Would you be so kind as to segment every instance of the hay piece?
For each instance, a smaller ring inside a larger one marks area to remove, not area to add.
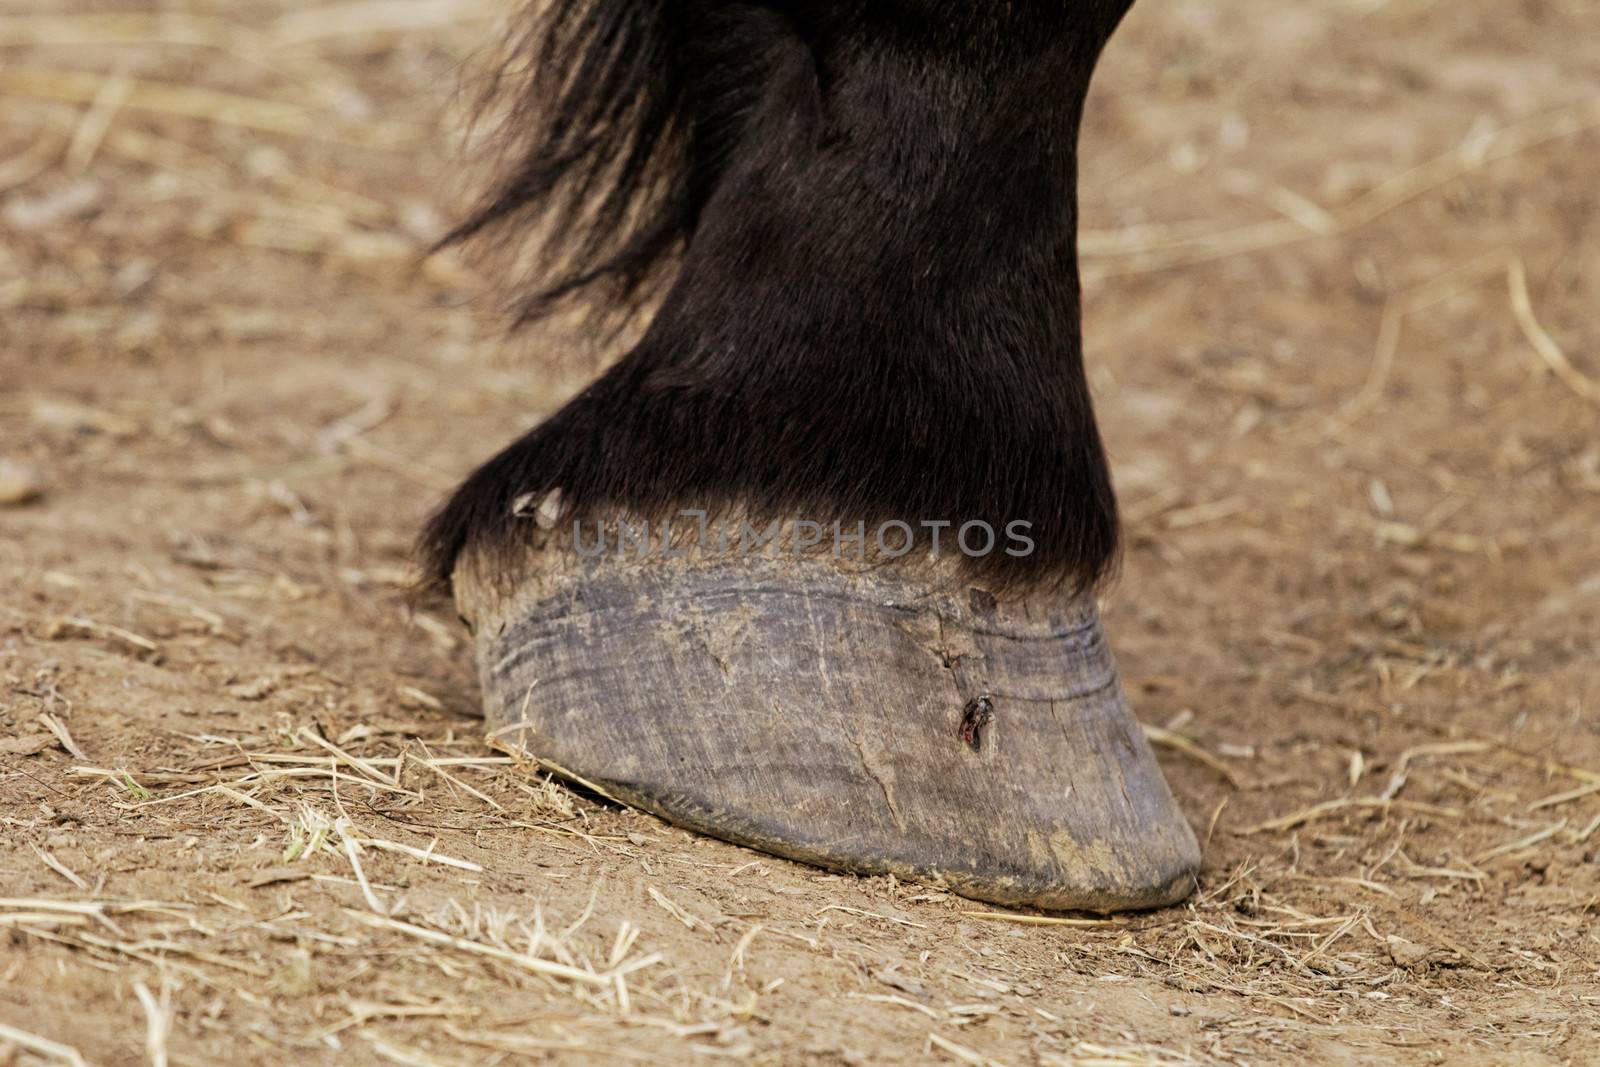
[[[1483,852],[1473,858],[1474,864],[1481,864],[1489,860],[1539,844],[1553,837],[1567,826],[1568,820],[1564,818],[1558,822],[1526,836],[1501,844]]]
[[[0,913],[0,927],[41,925],[48,927],[67,925],[85,925],[90,921],[88,917],[76,915],[63,915],[40,911],[38,912],[22,912]]]
[[[680,906],[673,902],[654,886],[648,886],[647,890],[648,894],[661,908],[691,931],[696,929],[699,924],[696,919],[683,910]]]
[[[1356,797],[1326,801],[1278,818],[1234,831],[1238,836],[1249,836],[1257,833],[1290,829],[1352,809],[1361,810],[1400,810],[1443,818],[1461,818],[1464,814],[1460,809],[1414,801],[1376,797]]]
[[[90,887],[87,882],[45,850],[30,842],[30,847],[43,863],[72,884],[80,890],[88,891]]]
[[[661,959],[660,954],[652,954],[604,972],[595,972],[474,941],[370,913],[344,909],[348,916],[368,926],[400,933],[418,940],[506,962],[532,973],[569,982],[601,988],[610,987],[616,974],[626,974],[658,963]]]
[[[1535,316],[1527,284],[1525,265],[1520,257],[1513,257],[1507,271],[1507,281],[1512,309],[1519,326],[1534,350],[1548,367],[1575,394],[1591,402],[1600,404],[1600,383],[1588,377],[1574,367],[1563,351],[1544,329]]]
[[[818,914],[833,911],[837,911],[905,926],[923,929],[927,929],[926,924],[919,923],[905,919],[844,905],[831,904],[819,909]]]
[[[88,169],[117,115],[126,103],[133,84],[125,73],[116,73],[105,79],[93,99],[83,113],[71,139],[65,157],[67,168],[74,173],[81,173]]]
[[[323,748],[380,784],[398,788],[400,782],[393,776],[385,773],[363,759],[352,755],[325,739],[307,726],[299,730],[298,736]]]
[[[742,972],[744,964],[744,954],[756,937],[764,928],[762,924],[755,924],[741,936],[730,955],[724,974],[722,982],[722,987],[725,991],[731,987],[732,979],[736,969]]]
[[[169,980],[163,980],[159,998],[141,981],[135,981],[133,988],[146,1014],[147,1021],[146,1050],[151,1067],[167,1067],[168,1061],[167,1045],[174,1017],[171,1000],[172,986]]]
[[[1391,296],[1386,301],[1367,378],[1359,391],[1341,406],[1334,418],[1335,423],[1347,423],[1373,407],[1381,398],[1391,376],[1398,353],[1403,321],[1406,316],[1428,309],[1499,275],[1506,267],[1503,253],[1495,252],[1485,261],[1483,257],[1451,269],[1425,282]]]
[[[1579,787],[1539,799],[1529,803],[1526,807],[1527,812],[1531,812],[1571,802],[1600,792],[1600,782],[1591,782]]]
[[[91,637],[122,645],[139,653],[150,654],[159,653],[160,648],[154,641],[124,628],[81,617],[65,617],[47,627],[43,635],[48,640],[58,640]],[[88,758],[75,753],[80,760]]]
[[[2,1023],[0,1023],[0,1039],[19,1047],[42,1055],[56,1058],[76,1067],[87,1067],[87,1061],[75,1048]]]
[[[442,1060],[413,1047],[401,1045],[370,1031],[361,1031],[358,1036],[362,1037],[380,1058],[405,1067],[464,1067],[461,1060]]]
[[[1150,724],[1141,724],[1143,732],[1150,743],[1177,751],[1214,771],[1235,790],[1245,788],[1236,775],[1218,758],[1188,738],[1174,731]]]
[[[425,743],[418,742],[426,755],[425,759],[412,758],[412,762],[427,769],[444,781],[451,787],[471,795],[496,811],[505,811],[504,806],[487,794],[465,782],[443,769],[442,762],[434,758]]]
[[[63,748],[76,759],[87,760],[88,758],[75,741],[65,724],[53,714],[47,713],[42,713],[36,718],[39,722],[48,728]]]
[[[1018,925],[1068,927],[1102,928],[1123,925],[1112,919],[1092,919],[1052,916],[1021,914],[983,910],[967,910],[959,913],[964,917],[984,921],[1004,922]]]
[[[427,850],[398,842],[364,836],[356,837],[356,843],[363,848],[371,848],[403,854],[427,863],[434,863],[474,873],[481,873],[485,868],[474,862],[453,857],[435,852],[433,848],[437,841],[432,842]]]
[[[846,995],[851,998],[903,1007],[920,1012],[936,1020],[942,1018],[938,1012],[927,1006],[898,995],[875,994],[851,992]]]
[[[988,1057],[930,1031],[927,1036],[928,1045],[936,1047],[958,1060],[981,1067],[1006,1067],[999,1061]]]

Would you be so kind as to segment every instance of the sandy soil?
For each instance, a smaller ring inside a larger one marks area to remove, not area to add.
[[[355,4],[13,0],[0,18],[0,731],[0,1061],[205,1064],[641,1062],[1125,1064],[1600,1064],[1600,335],[1600,9],[1588,0],[1144,1],[1108,52],[1087,122],[1083,199],[1089,358],[1130,526],[1127,561],[1106,613],[1132,693],[1209,856],[1199,895],[1185,907],[1099,923],[1030,925],[924,887],[827,875],[682,832],[509,768],[480,742],[468,648],[447,604],[406,605],[409,542],[420,519],[459,475],[573,389],[593,365],[543,337],[502,344],[484,278],[459,263],[412,264],[462,194],[450,97],[463,61],[495,35],[488,0]]]

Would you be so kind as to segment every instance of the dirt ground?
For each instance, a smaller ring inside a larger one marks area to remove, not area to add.
[[[469,649],[447,604],[406,605],[412,531],[455,479],[575,388],[594,364],[541,337],[503,342],[485,278],[457,260],[413,265],[464,193],[452,92],[503,6],[489,1],[10,0],[0,11],[0,959],[0,1063],[211,1064],[630,1062],[1130,1064],[1600,1064],[1600,67],[1600,8],[1590,0],[1142,0],[1107,53],[1087,119],[1082,188],[1088,357],[1128,519],[1129,549],[1106,615],[1133,698],[1208,854],[1199,894],[1185,906],[1103,922],[1017,919],[925,887],[829,875],[688,834],[519,771],[481,743]]]

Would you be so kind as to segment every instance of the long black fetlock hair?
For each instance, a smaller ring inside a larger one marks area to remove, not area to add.
[[[440,249],[489,235],[536,256],[512,311],[519,326],[541,318],[572,297],[589,293],[601,311],[624,307],[661,279],[686,245],[701,211],[741,136],[741,124],[761,86],[766,50],[779,38],[770,21],[737,14],[738,4],[677,0],[534,0],[479,102],[481,112],[492,113],[498,131],[500,174],[468,215],[435,245]]]
[[[1116,506],[1082,368],[1076,262],[1075,145],[1083,98],[1097,53],[1131,0],[895,0],[874,5],[848,0],[536,0],[491,94],[502,123],[503,168],[486,195],[441,244],[485,238],[532,251],[514,312],[526,324],[573,300],[622,309],[663,291],[660,307],[640,342],[574,400],[472,474],[428,524],[420,542],[428,577],[443,588],[462,553],[505,559],[527,548],[534,525],[522,503],[558,489],[562,523],[617,509],[651,517],[689,508],[844,524],[982,520],[995,529],[1028,521],[1035,552],[967,559],[970,576],[999,588],[1052,582],[1088,588],[1113,567],[1117,546]]]

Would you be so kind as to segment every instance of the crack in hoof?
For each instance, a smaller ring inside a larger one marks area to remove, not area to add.
[[[981,749],[982,729],[994,722],[994,706],[990,695],[984,694],[975,697],[968,701],[963,710],[959,731],[960,739],[975,752]]]
[[[892,767],[883,760],[884,752],[880,749],[870,753],[860,739],[847,731],[845,736],[857,753],[861,766],[882,791],[887,808],[897,828],[904,834],[907,828],[895,796],[895,784],[896,776]]]

